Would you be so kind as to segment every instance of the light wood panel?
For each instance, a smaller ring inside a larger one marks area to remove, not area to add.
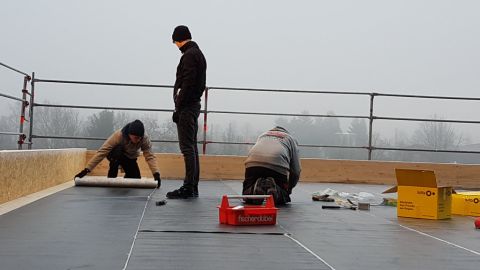
[[[74,175],[85,166],[86,158],[86,149],[59,149],[57,150],[24,150],[0,151],[0,203],[6,202],[41,190],[73,180]]]
[[[301,181],[310,182],[364,183],[367,184],[384,184],[395,185],[396,181],[395,176],[395,168],[434,170],[440,185],[450,185],[455,187],[472,188],[480,188],[480,165],[445,164],[427,163],[418,163],[375,161],[337,160],[313,159],[301,159],[302,166]],[[200,177],[204,180],[216,180],[223,179],[244,180],[244,163],[245,157],[241,156],[212,156],[206,155],[200,156],[201,170]],[[183,157],[178,154],[156,154],[158,163],[163,179],[182,179],[184,176],[184,170]],[[108,170],[108,164],[105,159],[90,175],[106,175]],[[142,156],[138,159],[140,168],[144,177],[151,177],[151,173]],[[96,151],[88,151],[87,156],[87,160],[93,156]]]

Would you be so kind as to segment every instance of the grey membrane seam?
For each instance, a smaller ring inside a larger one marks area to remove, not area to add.
[[[307,247],[304,245],[298,240],[294,238],[290,235],[286,233],[283,235],[288,238],[297,244],[308,252],[316,258],[327,266],[332,270],[336,270],[334,267],[329,264],[322,258]]]
[[[449,245],[459,248],[474,254],[480,256],[480,252],[475,251],[459,245],[448,241],[434,236],[420,231],[414,229],[400,224],[396,224],[399,226],[403,228],[427,237],[437,240],[446,244]]]
[[[141,198],[143,199],[147,197],[144,195],[126,196],[110,196],[102,194],[103,195],[85,194],[87,195],[82,195],[82,197],[96,198],[113,199],[137,198]],[[73,194],[72,194],[65,193],[60,195],[64,196],[78,196],[78,194]]]
[[[249,235],[276,235],[283,236],[287,233],[277,232],[237,232],[217,231],[210,231],[190,230],[140,230],[137,232],[146,233],[188,233],[219,234],[228,234]]]
[[[434,236],[429,234],[409,227],[404,225],[399,224],[385,218],[377,216],[373,214],[369,213],[364,213],[366,214],[373,217],[384,220],[391,224],[396,225],[406,230],[431,238],[444,243],[451,246],[461,249],[476,255],[480,256],[480,252],[470,249],[467,248],[462,246],[448,241]]]
[[[283,234],[283,235],[291,240],[301,247],[327,266],[332,270],[336,270],[335,268],[328,263],[322,258],[306,246],[299,241],[300,240],[295,239],[289,231],[281,225],[279,223],[279,227],[283,230],[287,232]]]
[[[158,189],[153,189],[151,193],[149,194],[145,203],[145,205],[139,222],[135,233],[134,236],[131,247],[130,248],[124,267],[123,266],[122,270],[126,270],[127,267],[132,254],[136,239],[137,239],[138,233],[140,229],[141,224],[144,218],[147,207],[152,195]]]

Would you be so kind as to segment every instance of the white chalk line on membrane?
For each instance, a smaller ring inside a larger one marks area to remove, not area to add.
[[[128,254],[127,257],[124,267],[123,266],[122,270],[126,270],[135,244],[135,242],[137,238],[139,230],[145,214],[148,203],[149,202],[152,195],[156,190],[155,188],[148,196],[138,225],[134,237],[133,241]]]
[[[434,236],[420,231],[414,229],[400,224],[396,224],[399,226],[403,228],[417,233],[421,235],[426,236],[431,238],[442,242],[447,244],[464,250],[480,256],[480,252],[475,251],[459,245],[448,241]]]
[[[330,268],[332,270],[336,270],[334,267],[329,264],[323,259],[318,255],[311,250],[296,239],[292,237],[287,233],[286,233],[283,235],[290,239],[296,243],[304,249],[315,257]]]
[[[419,234],[436,240],[444,243],[461,249],[469,252],[473,254],[478,255],[480,256],[480,252],[473,250],[448,241],[434,236],[424,232],[414,229],[404,225],[399,224],[385,218],[381,217],[369,213],[365,213],[368,215],[373,217],[382,219],[392,224],[394,224],[399,226],[405,229]]]

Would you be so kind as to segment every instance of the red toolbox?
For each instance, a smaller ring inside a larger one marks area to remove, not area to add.
[[[220,206],[218,206],[219,210],[219,220],[220,224],[237,225],[276,225],[276,220],[278,208],[275,207],[274,203],[273,196],[269,195],[224,195]],[[244,205],[230,206],[229,199],[266,199],[265,205]]]

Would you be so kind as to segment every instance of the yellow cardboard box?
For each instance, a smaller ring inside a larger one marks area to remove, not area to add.
[[[452,214],[462,215],[475,216],[480,216],[480,192],[455,192],[452,195]]]
[[[397,186],[386,191],[384,193],[398,192],[397,209],[397,216],[402,217],[407,217],[429,219],[447,219],[451,217],[451,213],[452,187],[438,187],[434,171],[402,169],[396,169]]]

